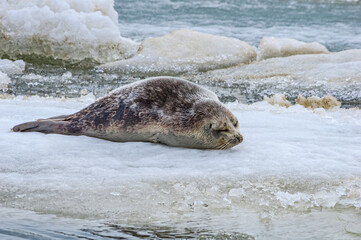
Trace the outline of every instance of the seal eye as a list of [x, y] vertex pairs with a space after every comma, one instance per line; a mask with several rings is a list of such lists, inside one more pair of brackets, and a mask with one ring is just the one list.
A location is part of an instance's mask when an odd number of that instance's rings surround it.
[[237, 127], [238, 125], [238, 121], [236, 121], [236, 124], [235, 122], [234, 127]]
[[212, 128], [212, 124], [210, 124], [209, 127], [210, 130]]

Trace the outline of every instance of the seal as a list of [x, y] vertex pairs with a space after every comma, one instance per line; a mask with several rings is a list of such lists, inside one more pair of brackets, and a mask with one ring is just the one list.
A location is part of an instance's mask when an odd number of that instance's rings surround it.
[[73, 114], [60, 116], [24, 123], [13, 127], [13, 132], [33, 132], [52, 133], [70, 135], [84, 135], [118, 142], [137, 141], [160, 143], [177, 147], [204, 149], [228, 149], [242, 142], [243, 138], [240, 133], [238, 119], [219, 100], [214, 93], [200, 86], [180, 78], [168, 77], [155, 77], [139, 81], [116, 89], [109, 95], [102, 98], [85, 108]]

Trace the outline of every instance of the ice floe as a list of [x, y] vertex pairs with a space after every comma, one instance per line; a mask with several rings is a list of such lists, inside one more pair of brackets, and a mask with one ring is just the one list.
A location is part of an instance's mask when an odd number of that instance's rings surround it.
[[287, 107], [291, 106], [291, 102], [287, 100], [285, 95], [283, 94], [276, 94], [272, 96], [269, 96], [271, 97], [265, 96], [263, 98], [265, 102], [266, 100], [269, 104], [274, 105], [276, 105], [275, 104], [280, 106]]
[[172, 73], [200, 71], [205, 71], [213, 69], [225, 68], [243, 63], [250, 63], [256, 59], [256, 53], [255, 49], [246, 43], [237, 39], [208, 34], [194, 31], [187, 29], [181, 29], [161, 37], [147, 39], [142, 42], [136, 55], [132, 58], [102, 65], [101, 68], [113, 71], [120, 71], [129, 73], [134, 72], [157, 73], [167, 74]]
[[117, 12], [113, 9], [113, 0], [90, 0], [42, 1], [33, 0], [31, 1], [0, 1], [0, 57], [5, 55], [13, 59], [25, 59], [36, 62], [53, 62], [57, 60], [73, 63], [84, 61], [92, 61], [98, 63], [110, 62], [128, 57], [134, 54], [138, 45], [132, 41], [121, 37], [118, 27]]
[[[338, 108], [341, 106], [341, 102], [338, 101], [335, 97], [327, 95], [328, 96], [319, 97], [315, 96], [305, 97], [301, 95], [299, 95], [295, 100], [295, 104], [298, 104], [310, 109], [322, 108], [327, 110], [329, 109]], [[269, 97], [264, 95], [263, 100], [265, 101], [272, 105], [277, 105], [285, 107], [289, 107], [292, 105], [290, 101], [289, 102], [284, 94], [279, 94], [279, 93]]]
[[249, 99], [257, 99], [261, 100], [265, 95], [269, 96], [278, 93], [284, 93], [288, 99], [293, 101], [298, 95], [309, 96], [316, 96], [321, 97], [327, 95], [332, 95], [342, 102], [355, 101], [361, 97], [361, 49], [354, 49], [335, 53], [325, 54], [297, 55], [281, 58], [272, 58], [250, 64], [237, 66], [230, 68], [210, 71], [202, 75], [195, 76], [192, 78], [203, 84], [204, 80], [216, 82], [221, 86], [228, 86], [229, 91], [220, 93], [228, 96], [231, 91], [233, 95], [237, 94], [244, 95]]
[[11, 207], [78, 217], [107, 218], [135, 221], [181, 219], [186, 220], [189, 215], [197, 213], [215, 217], [224, 211], [241, 212], [247, 209], [257, 212], [262, 219], [269, 218], [285, 211], [302, 212], [320, 208], [333, 209], [337, 207], [348, 208], [360, 208], [361, 174], [361, 153], [359, 145], [361, 138], [361, 111], [357, 109], [335, 109], [331, 111], [315, 111], [296, 105], [286, 108], [261, 102], [250, 105], [234, 103], [228, 105], [238, 118], [244, 142], [238, 146], [226, 151], [207, 151], [167, 147], [159, 144], [143, 143], [119, 143], [81, 136], [46, 135], [39, 133], [13, 133], [10, 129], [16, 124], [34, 119], [72, 113], [88, 105], [92, 98], [66, 100], [32, 97], [25, 100], [18, 98], [0, 100], [0, 147], [2, 154], [0, 161], [0, 202], [3, 207]]
[[212, 72], [211, 75], [218, 75], [218, 79], [224, 79], [229, 77], [233, 77], [251, 79], [255, 81], [258, 79], [270, 78], [280, 76], [286, 76], [290, 78], [295, 82], [301, 82], [314, 83], [319, 81], [323, 81], [335, 84], [341, 84], [361, 81], [361, 49], [356, 49], [328, 54], [300, 55], [292, 56], [285, 58], [277, 58], [269, 59], [259, 62], [254, 62], [253, 64], [238, 66], [233, 68], [229, 68], [225, 70], [217, 70]]
[[307, 43], [299, 41], [294, 39], [269, 37], [263, 37], [260, 43], [260, 59], [266, 59], [276, 57], [285, 57], [294, 55], [307, 54], [325, 54], [329, 53], [326, 47], [317, 42]]
[[5, 89], [9, 86], [8, 85], [11, 81], [7, 74], [4, 73], [0, 71], [0, 89]]
[[0, 59], [0, 71], [4, 73], [9, 75], [16, 74], [21, 74], [25, 69], [25, 62], [21, 60], [12, 61], [7, 59]]
[[2, 89], [6, 89], [11, 81], [9, 75], [18, 74], [22, 73], [24, 71], [25, 67], [25, 62], [21, 60], [19, 60], [13, 61], [5, 59], [0, 59], [0, 90]]
[[303, 97], [304, 96], [299, 95], [294, 103], [305, 106], [307, 108], [321, 108], [328, 109], [338, 107], [342, 106], [341, 105], [341, 104], [335, 97], [331, 96], [323, 96], [322, 98], [315, 96], [311, 96], [307, 98]]

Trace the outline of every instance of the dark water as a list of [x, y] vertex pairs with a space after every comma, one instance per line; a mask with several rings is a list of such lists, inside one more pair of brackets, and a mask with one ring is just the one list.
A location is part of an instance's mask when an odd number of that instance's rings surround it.
[[107, 240], [114, 239], [205, 239], [226, 239], [249, 240], [255, 239], [254, 236], [243, 233], [235, 232], [227, 232], [219, 231], [219, 233], [215, 233], [211, 230], [198, 228], [196, 223], [193, 227], [181, 228], [174, 226], [170, 226], [166, 224], [156, 226], [148, 225], [141, 226], [137, 225], [110, 223], [105, 220], [100, 221], [59, 217], [48, 214], [39, 214], [28, 211], [24, 211], [10, 208], [0, 208], [0, 239], [24, 239], [39, 240], [62, 239], [86, 239], [90, 240], [101, 239]]

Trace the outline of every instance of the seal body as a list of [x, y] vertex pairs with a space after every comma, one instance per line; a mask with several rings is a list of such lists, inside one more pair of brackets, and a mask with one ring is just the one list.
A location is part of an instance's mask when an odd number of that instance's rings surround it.
[[12, 130], [16, 132], [33, 132], [54, 133], [70, 135], [83, 135], [121, 142], [132, 141], [140, 141], [160, 143], [172, 146], [205, 149], [227, 149], [239, 144], [242, 140], [237, 119], [218, 99], [214, 93], [202, 87], [188, 81], [171, 77], [155, 77], [136, 82], [116, 89], [109, 95], [99, 100], [78, 112], [70, 115], [61, 116], [25, 123], [15, 126]]

